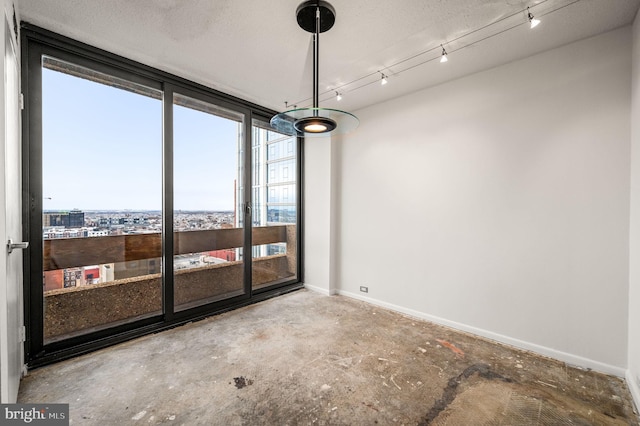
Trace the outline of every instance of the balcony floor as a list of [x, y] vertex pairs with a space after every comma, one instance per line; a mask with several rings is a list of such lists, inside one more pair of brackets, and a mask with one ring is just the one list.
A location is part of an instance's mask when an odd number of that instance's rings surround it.
[[361, 425], [386, 424], [483, 425], [638, 424], [627, 386], [618, 378], [572, 368], [563, 363], [520, 351], [343, 297], [329, 297], [302, 290], [244, 308], [32, 371], [22, 382], [19, 397], [20, 403], [70, 403], [71, 424], [174, 424], [269, 425], [302, 424]]

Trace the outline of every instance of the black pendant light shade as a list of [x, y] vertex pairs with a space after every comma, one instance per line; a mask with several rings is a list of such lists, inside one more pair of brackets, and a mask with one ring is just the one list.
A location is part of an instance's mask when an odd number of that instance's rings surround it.
[[329, 132], [333, 131], [336, 127], [337, 123], [333, 119], [317, 116], [313, 116], [309, 117], [306, 117], [299, 119], [294, 122], [294, 127], [298, 132], [317, 133], [322, 133]]
[[335, 22], [335, 10], [328, 2], [321, 0], [308, 0], [299, 5], [296, 12], [297, 22], [302, 29], [313, 34], [313, 107], [296, 109], [277, 114], [271, 120], [272, 127], [281, 132], [289, 134], [296, 134], [305, 137], [330, 133], [343, 133], [355, 129], [359, 123], [358, 119], [353, 115], [344, 111], [326, 108], [319, 108], [319, 93], [318, 88], [319, 72], [319, 34], [332, 28]]

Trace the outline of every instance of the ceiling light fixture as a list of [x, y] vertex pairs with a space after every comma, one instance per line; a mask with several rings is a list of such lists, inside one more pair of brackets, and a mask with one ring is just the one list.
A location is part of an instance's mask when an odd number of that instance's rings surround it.
[[530, 22], [530, 28], [532, 29], [536, 27], [541, 22], [540, 20], [535, 18], [533, 14], [530, 11], [528, 6], [527, 9], [528, 15], [527, 15]]
[[[488, 40], [521, 27], [522, 23], [521, 17], [523, 13], [528, 20], [535, 26], [542, 22], [535, 18], [528, 7], [524, 9], [520, 9], [495, 21], [469, 31], [446, 41], [449, 45], [469, 37], [482, 31], [493, 29], [488, 35], [478, 40], [471, 41], [455, 49], [456, 52], [475, 46]], [[342, 94], [350, 93], [370, 86], [378, 81], [376, 77], [383, 72], [376, 70], [343, 83], [337, 86], [331, 87], [319, 95], [324, 95], [331, 94], [325, 100], [331, 99], [336, 90], [340, 90]], [[387, 65], [384, 69], [393, 69], [394, 78], [400, 76], [404, 73], [418, 67], [439, 59], [436, 57], [431, 57], [416, 64], [400, 66], [421, 56], [438, 50], [438, 46], [435, 45], [410, 56]], [[582, 0], [566, 0], [569, 2], [545, 11], [544, 16], [547, 16], [571, 6], [578, 4]], [[500, 29], [504, 22], [512, 20], [518, 15], [518, 21], [510, 24], [505, 28]], [[540, 0], [532, 7], [537, 7], [552, 0]], [[305, 102], [311, 98], [298, 101]], [[362, 81], [360, 85], [355, 84]], [[383, 79], [387, 76], [382, 75]]]
[[[355, 116], [347, 112], [333, 109], [319, 107], [319, 34], [332, 28], [335, 22], [335, 10], [327, 1], [319, 0], [309, 0], [300, 4], [296, 11], [298, 25], [304, 30], [313, 34], [313, 107], [296, 109], [274, 115], [271, 120], [271, 124], [276, 130], [289, 134], [297, 134], [301, 136], [310, 136], [329, 133], [336, 129], [336, 133], [344, 133], [357, 127], [359, 121]], [[338, 99], [341, 96], [336, 92]]]
[[388, 79], [386, 75], [385, 74], [381, 72], [381, 85], [386, 85], [388, 83]]
[[447, 53], [445, 49], [441, 43], [442, 51], [442, 55], [440, 61], [442, 63], [448, 62]]
[[341, 101], [342, 100], [342, 96], [337, 90], [336, 93], [336, 99], [337, 101]]

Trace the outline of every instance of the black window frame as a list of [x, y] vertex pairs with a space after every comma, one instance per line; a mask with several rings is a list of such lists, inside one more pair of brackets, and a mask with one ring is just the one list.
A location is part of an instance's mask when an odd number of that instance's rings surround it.
[[[231, 310], [299, 289], [303, 287], [303, 233], [304, 141], [302, 137], [297, 137], [297, 252], [297, 273], [295, 279], [258, 290], [251, 289], [251, 255], [245, 263], [245, 295], [219, 302], [215, 302], [184, 311], [174, 312], [172, 297], [168, 299], [167, 294], [173, 295], [173, 237], [173, 230], [172, 109], [174, 92], [187, 94], [245, 113], [245, 145], [244, 194], [245, 200], [251, 200], [251, 184], [252, 124], [254, 119], [266, 121], [277, 112], [253, 103], [61, 35], [26, 22], [21, 22], [21, 84], [24, 103], [22, 122], [23, 241], [30, 241], [30, 247], [24, 257], [24, 309], [26, 332], [25, 363], [30, 369], [82, 354], [138, 337]], [[43, 55], [49, 56], [163, 91], [163, 247], [162, 251], [163, 279], [163, 313], [153, 317], [67, 339], [59, 342], [45, 344], [42, 334], [44, 317], [42, 291], [42, 168], [30, 166], [42, 163], [42, 80], [41, 59]], [[250, 254], [252, 221], [245, 218], [245, 246]]]

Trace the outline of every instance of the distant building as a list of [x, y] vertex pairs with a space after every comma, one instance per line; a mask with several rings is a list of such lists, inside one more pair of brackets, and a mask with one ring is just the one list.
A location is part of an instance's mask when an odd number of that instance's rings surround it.
[[[252, 218], [253, 226], [262, 226], [297, 223], [297, 200], [296, 137], [282, 134], [268, 129], [255, 126], [254, 129], [252, 151], [253, 151], [252, 202]], [[253, 256], [258, 257], [282, 253], [286, 253], [286, 243], [281, 243], [253, 247]]]
[[[64, 288], [76, 287], [84, 285], [83, 273], [82, 268], [78, 267], [76, 268], [69, 268], [63, 270], [63, 284]], [[45, 285], [46, 288], [46, 282]]]
[[43, 276], [44, 292], [65, 288], [69, 288], [85, 286], [114, 281], [114, 263], [109, 264], [95, 265], [90, 266], [69, 268], [49, 271], [45, 271]]
[[64, 277], [63, 270], [52, 270], [48, 271], [44, 271], [43, 280], [44, 292], [59, 289], [64, 287], [63, 280], [64, 282]]
[[222, 249], [224, 250], [219, 250], [211, 251], [207, 252], [207, 256], [210, 257], [227, 261], [235, 261], [236, 259], [236, 253], [235, 249]]
[[79, 210], [73, 210], [68, 213], [68, 227], [73, 228], [79, 228], [84, 227], [85, 220], [84, 216], [85, 216], [84, 212], [83, 212]]
[[101, 217], [97, 219], [97, 223], [99, 227], [104, 228], [108, 228], [121, 226], [128, 225], [142, 225], [146, 226], [149, 224], [149, 220], [147, 217], [143, 217], [135, 216], [136, 217], [123, 216], [117, 215], [119, 216], [107, 217]]
[[43, 214], [43, 227], [57, 227], [76, 228], [80, 228], [84, 227], [85, 221], [85, 216], [84, 212], [77, 210], [72, 210], [68, 212], [52, 213], [47, 213]]

